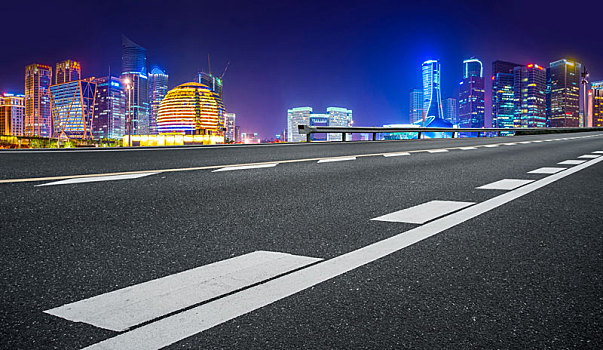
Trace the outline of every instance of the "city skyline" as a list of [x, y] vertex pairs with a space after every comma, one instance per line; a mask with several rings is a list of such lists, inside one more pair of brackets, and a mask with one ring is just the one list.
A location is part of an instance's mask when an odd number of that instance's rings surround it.
[[[34, 62], [53, 66], [67, 58], [80, 62], [84, 68], [83, 77], [108, 75], [108, 71], [119, 72], [121, 61], [120, 35], [124, 34], [147, 50], [147, 67], [158, 65], [170, 72], [170, 88], [192, 80], [197, 72], [207, 70], [207, 54], [211, 53], [212, 73], [221, 75], [230, 60], [230, 65], [224, 77], [224, 101], [228, 112], [236, 113], [242, 130], [257, 132], [263, 137], [278, 134], [285, 126], [283, 117], [291, 106], [312, 105], [319, 111], [333, 105], [347, 106], [355, 111], [355, 125], [377, 125], [408, 122], [409, 101], [408, 91], [421, 85], [420, 65], [427, 59], [439, 59], [442, 72], [442, 99], [458, 96], [458, 82], [462, 77], [461, 62], [469, 57], [476, 57], [484, 63], [486, 117], [491, 115], [491, 63], [496, 60], [516, 62], [523, 65], [533, 63], [544, 66], [561, 58], [574, 59], [587, 67], [592, 75], [590, 81], [603, 80], [603, 68], [596, 66], [603, 49], [592, 45], [591, 33], [584, 37], [577, 32], [566, 33], [551, 27], [536, 40], [522, 35], [546, 23], [547, 9], [521, 27], [506, 32], [494, 25], [496, 19], [524, 18], [519, 9], [537, 8], [542, 5], [513, 2], [477, 6], [470, 9], [478, 18], [472, 25], [464, 24], [460, 14], [466, 7], [442, 3], [433, 11], [441, 16], [447, 14], [442, 22], [428, 16], [427, 10], [416, 4], [399, 4], [385, 1], [372, 6], [357, 1], [344, 5], [331, 4], [319, 6], [314, 2], [286, 6], [269, 1], [256, 10], [245, 4], [206, 5], [217, 15], [202, 25], [207, 34], [201, 40], [179, 30], [177, 36], [168, 30], [141, 25], [143, 18], [157, 19], [160, 14], [144, 8], [139, 13], [140, 17], [124, 19], [134, 12], [135, 5], [74, 5], [88, 11], [93, 18], [104, 16], [100, 24], [111, 22], [111, 26], [88, 26], [75, 36], [86, 36], [87, 40], [68, 40], [51, 37], [43, 47], [22, 44], [33, 29], [16, 30], [7, 45], [16, 53], [4, 59], [0, 71], [0, 92], [23, 94], [23, 67]], [[294, 14], [292, 21], [297, 24], [305, 14], [314, 14], [308, 23], [291, 29], [284, 17]], [[181, 18], [185, 23], [191, 11], [168, 9], [171, 18]], [[409, 37], [409, 33], [420, 24], [427, 23], [430, 29]], [[318, 20], [335, 14], [344, 14], [327, 25]], [[253, 26], [250, 18], [259, 18], [270, 25]], [[22, 11], [22, 5], [11, 4], [6, 13]], [[48, 5], [41, 4], [40, 12], [51, 13], [57, 10]], [[354, 23], [359, 20], [358, 27], [372, 27], [369, 31], [360, 35]], [[303, 29], [318, 24], [318, 28], [309, 34]], [[318, 55], [325, 52], [338, 52], [346, 55]], [[404, 12], [404, 21], [394, 20]], [[323, 29], [324, 35], [316, 36]]]

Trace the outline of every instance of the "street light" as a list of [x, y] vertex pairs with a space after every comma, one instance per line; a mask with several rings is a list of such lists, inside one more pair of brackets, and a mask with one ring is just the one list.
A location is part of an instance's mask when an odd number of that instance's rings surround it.
[[125, 79], [126, 88], [128, 95], [128, 104], [127, 121], [126, 125], [128, 133], [128, 144], [130, 148], [132, 143], [131, 138], [131, 93], [132, 87], [130, 84], [131, 80], [128, 78]]

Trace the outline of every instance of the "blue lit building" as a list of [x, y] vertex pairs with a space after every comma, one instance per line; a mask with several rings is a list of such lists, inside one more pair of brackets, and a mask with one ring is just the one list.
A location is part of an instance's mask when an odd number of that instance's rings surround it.
[[122, 138], [125, 132], [125, 128], [126, 106], [127, 102], [123, 83], [118, 77], [102, 77], [94, 80], [97, 85], [94, 109], [93, 130], [93, 135], [94, 139], [103, 139], [107, 138], [114, 139], [118, 139]]
[[157, 121], [159, 105], [168, 92], [168, 76], [165, 71], [157, 67], [154, 67], [149, 75], [149, 124], [149, 132], [152, 136], [158, 134]]
[[514, 76], [513, 72], [514, 68], [520, 66], [519, 64], [502, 61], [495, 61], [492, 65], [492, 126], [499, 128], [508, 128], [519, 127], [519, 124], [516, 125], [515, 118], [514, 85]]
[[423, 109], [425, 112], [425, 117], [443, 118], [440, 84], [441, 76], [440, 63], [436, 60], [427, 60], [422, 65], [423, 95]]
[[546, 108], [546, 69], [536, 64], [529, 64], [526, 66], [514, 67], [514, 91], [515, 113], [515, 127], [547, 127]]
[[459, 120], [458, 125], [462, 128], [481, 128], [485, 126], [485, 103], [484, 88], [483, 65], [478, 59], [472, 58], [463, 61], [463, 79], [460, 83], [459, 96]]
[[126, 86], [126, 99], [127, 103], [126, 110], [126, 127], [130, 129], [133, 135], [149, 135], [149, 105], [148, 78], [146, 64], [146, 49], [135, 43], [126, 37], [122, 35], [122, 71], [121, 78]]
[[[330, 125], [329, 120], [329, 114], [311, 114], [309, 120], [309, 125], [312, 126], [328, 126]], [[327, 141], [327, 134], [319, 133], [313, 133], [315, 134], [311, 134], [311, 140], [316, 141]]]
[[94, 105], [96, 90], [96, 83], [85, 80], [79, 80], [50, 86], [50, 99], [52, 108], [53, 128], [53, 137], [68, 138], [92, 139], [93, 135], [93, 125]]

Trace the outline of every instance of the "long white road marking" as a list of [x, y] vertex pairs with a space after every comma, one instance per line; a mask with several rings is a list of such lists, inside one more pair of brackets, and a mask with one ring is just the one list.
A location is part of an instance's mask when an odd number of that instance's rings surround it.
[[448, 150], [446, 149], [436, 149], [434, 150], [427, 150], [428, 153], [439, 153], [448, 152]]
[[356, 157], [339, 157], [337, 158], [322, 159], [317, 162], [318, 163], [325, 163], [334, 162], [345, 161], [349, 161], [356, 160]]
[[598, 154], [603, 154], [603, 151], [595, 151], [591, 153]]
[[581, 158], [588, 159], [592, 159], [596, 158], [601, 157], [600, 155], [588, 154], [584, 155], [582, 155], [577, 158]]
[[567, 168], [553, 167], [543, 167], [527, 172], [530, 174], [554, 174], [561, 171], [565, 170]]
[[280, 300], [401, 250], [407, 247], [467, 221], [550, 184], [602, 161], [603, 158], [598, 158], [526, 185], [413, 229], [353, 251], [241, 291], [160, 320], [87, 347], [91, 350], [124, 349], [159, 349]]
[[257, 251], [251, 253], [210, 264], [89, 298], [45, 311], [46, 313], [76, 322], [82, 322], [102, 328], [117, 331], [123, 331], [142, 323], [147, 322], [165, 315], [238, 290], [321, 260], [323, 259], [266, 251]]
[[464, 150], [475, 150], [478, 148], [474, 147], [460, 147], [457, 149]]
[[540, 143], [544, 141], [541, 140], [535, 140], [531, 142], [535, 143]]
[[587, 161], [585, 160], [567, 160], [563, 161], [556, 164], [563, 165], [574, 165], [581, 164]]
[[396, 153], [387, 153], [382, 155], [385, 157], [391, 157], [404, 156], [408, 156], [411, 154], [407, 152], [398, 152]]
[[375, 221], [399, 222], [421, 224], [474, 204], [473, 202], [443, 201], [434, 200], [412, 207], [381, 216], [371, 219]]
[[533, 182], [535, 180], [513, 179], [505, 179], [490, 183], [476, 188], [479, 189], [484, 189], [505, 190], [512, 190], [529, 183]]
[[135, 179], [152, 175], [157, 174], [154, 172], [149, 172], [147, 173], [128, 174], [122, 175], [100, 176], [96, 177], [76, 178], [58, 181], [36, 185], [36, 187], [45, 186], [62, 185], [84, 183], [92, 182], [111, 181], [122, 180]]
[[528, 144], [532, 142], [533, 141], [521, 141], [523, 142], [519, 142], [517, 143], [524, 144]]
[[228, 166], [211, 171], [214, 172], [230, 171], [239, 170], [258, 169], [275, 167], [279, 163], [269, 163], [265, 164], [250, 165], [242, 166]]
[[517, 145], [517, 143], [504, 143], [504, 145], [512, 146], [513, 145]]
[[484, 146], [484, 147], [491, 148], [500, 146], [497, 144], [489, 144]]

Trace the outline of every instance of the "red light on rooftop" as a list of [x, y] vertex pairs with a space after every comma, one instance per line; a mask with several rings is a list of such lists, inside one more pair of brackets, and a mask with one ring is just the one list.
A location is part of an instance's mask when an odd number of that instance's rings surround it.
[[493, 76], [492, 75], [491, 80], [495, 80], [495, 76]]
[[535, 65], [533, 64], [528, 64], [527, 67], [529, 68], [531, 68]]

